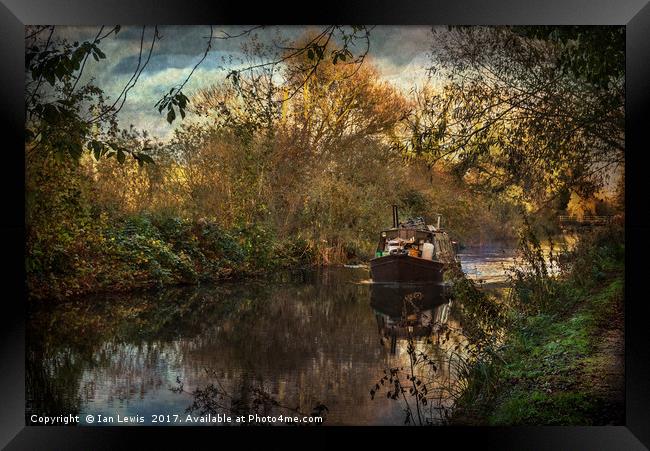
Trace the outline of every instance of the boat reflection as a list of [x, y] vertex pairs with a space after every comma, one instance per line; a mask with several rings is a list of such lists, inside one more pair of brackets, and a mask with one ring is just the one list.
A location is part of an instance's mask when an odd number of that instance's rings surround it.
[[447, 286], [440, 284], [372, 284], [371, 289], [371, 306], [375, 313], [381, 338], [390, 342], [390, 353], [395, 355], [397, 339], [427, 337], [436, 332], [436, 329], [447, 322], [451, 303]]

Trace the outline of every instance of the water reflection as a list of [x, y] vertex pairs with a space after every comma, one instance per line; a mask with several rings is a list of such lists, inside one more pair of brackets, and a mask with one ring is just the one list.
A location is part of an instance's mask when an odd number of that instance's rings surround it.
[[373, 284], [371, 288], [371, 300], [370, 305], [374, 309], [379, 329], [380, 336], [390, 342], [390, 353], [395, 355], [398, 338], [404, 339], [409, 337], [416, 338], [429, 336], [447, 322], [450, 304], [448, 287], [440, 284]]
[[506, 280], [507, 269], [514, 265], [515, 251], [510, 248], [504, 248], [500, 246], [484, 246], [482, 247], [467, 248], [458, 254], [462, 269], [468, 278], [478, 281], [485, 282], [502, 282]]
[[[27, 322], [27, 418], [32, 413], [53, 415], [62, 414], [93, 414], [142, 416], [147, 424], [156, 414], [178, 414], [184, 417], [193, 400], [191, 393], [218, 381], [234, 398], [246, 398], [252, 387], [262, 390], [284, 405], [308, 412], [321, 402], [329, 408], [326, 424], [402, 424], [403, 407], [387, 398], [370, 400], [368, 390], [385, 368], [405, 366], [409, 360], [401, 327], [411, 327], [411, 332], [424, 338], [420, 346], [436, 347], [435, 342], [424, 340], [438, 324], [453, 323], [453, 314], [441, 288], [428, 287], [412, 306], [403, 307], [404, 288], [357, 283], [368, 278], [366, 269], [342, 269], [307, 274], [274, 282], [262, 281], [207, 287], [170, 288], [162, 291], [98, 296], [64, 304], [32, 306]], [[178, 394], [170, 389], [178, 386], [181, 380], [185, 390]], [[383, 344], [381, 337], [391, 337], [392, 345]], [[443, 357], [444, 351], [438, 346], [436, 351]]]

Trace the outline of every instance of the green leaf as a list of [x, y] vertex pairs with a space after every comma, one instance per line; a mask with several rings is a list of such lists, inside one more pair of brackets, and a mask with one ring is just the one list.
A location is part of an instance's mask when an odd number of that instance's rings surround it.
[[81, 156], [83, 151], [81, 145], [77, 142], [73, 142], [68, 145], [68, 150], [72, 157], [78, 160]]
[[52, 87], [55, 83], [55, 78], [54, 73], [50, 72], [48, 72], [44, 74], [44, 77]]
[[175, 120], [176, 116], [174, 109], [170, 107], [168, 111], [167, 118], [167, 120], [170, 124]]
[[102, 143], [98, 141], [94, 140], [92, 141], [91, 141], [89, 146], [91, 149], [93, 153], [93, 155], [96, 161], [100, 161], [99, 160], [102, 154], [102, 151], [104, 147]]
[[92, 50], [93, 48], [93, 55], [94, 55], [96, 60], [101, 59], [105, 59], [106, 57], [106, 56], [97, 45], [93, 45]]
[[120, 164], [123, 164], [125, 161], [126, 156], [123, 150], [122, 149], [118, 149], [117, 152], [117, 159]]
[[42, 116], [45, 121], [51, 124], [57, 122], [57, 119], [59, 119], [59, 111], [54, 104], [44, 104], [42, 111]]
[[185, 108], [189, 100], [184, 94], [180, 93], [176, 95], [177, 102], [180, 108]]
[[143, 153], [139, 153], [137, 158], [143, 162], [151, 164], [155, 164], [155, 162], [153, 158], [149, 155]]

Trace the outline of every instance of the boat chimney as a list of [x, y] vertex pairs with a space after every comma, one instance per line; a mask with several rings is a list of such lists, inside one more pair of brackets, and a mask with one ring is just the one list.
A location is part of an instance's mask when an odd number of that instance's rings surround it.
[[397, 228], [399, 224], [398, 217], [398, 209], [397, 205], [393, 205], [392, 207], [393, 219], [393, 227], [396, 228]]

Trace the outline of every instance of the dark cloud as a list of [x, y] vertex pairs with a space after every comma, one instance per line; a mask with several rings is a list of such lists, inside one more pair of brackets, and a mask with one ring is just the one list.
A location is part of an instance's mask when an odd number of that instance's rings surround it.
[[[136, 87], [131, 91], [121, 118], [126, 124], [130, 123], [162, 135], [168, 134], [171, 129], [158, 115], [152, 105], [162, 92], [184, 79], [205, 52], [210, 26], [159, 26], [160, 40], [156, 41], [152, 56]], [[414, 67], [420, 68], [423, 64], [423, 55], [430, 50], [432, 43], [431, 26], [376, 26], [370, 33], [370, 59], [387, 79], [402, 87], [413, 83]], [[212, 50], [187, 87], [191, 90], [212, 84], [225, 74], [217, 69], [232, 55], [236, 65], [242, 55], [242, 45], [253, 42], [267, 46], [273, 51], [279, 51], [275, 44], [282, 41], [286, 43], [294, 42], [307, 33], [322, 30], [322, 26], [266, 26], [240, 38], [220, 39], [228, 34], [234, 37], [253, 26], [217, 26], [213, 26], [214, 36]], [[102, 42], [102, 47], [108, 58], [97, 63], [90, 61], [83, 79], [94, 78], [99, 86], [103, 87], [109, 97], [114, 97], [121, 91], [138, 65], [143, 26], [123, 26], [117, 36], [110, 36]], [[82, 27], [62, 26], [57, 28], [57, 36], [73, 41], [93, 40], [100, 27]], [[144, 26], [143, 53], [141, 58], [145, 59], [153, 36], [154, 26]], [[107, 31], [112, 27], [107, 25], [103, 31]]]
[[[155, 72], [169, 68], [191, 67], [204, 53], [210, 30], [210, 26], [171, 26], [165, 25], [159, 27], [160, 40], [156, 42], [152, 58], [148, 65], [148, 71]], [[395, 66], [406, 66], [415, 58], [430, 49], [432, 44], [431, 26], [377, 26], [372, 30], [370, 55], [375, 59], [384, 60]], [[295, 41], [308, 31], [321, 28], [316, 26], [267, 26], [241, 38], [217, 39], [228, 35], [234, 36], [254, 27], [250, 25], [232, 26], [224, 26], [214, 25], [213, 30], [215, 38], [213, 42], [213, 52], [223, 55], [240, 52], [242, 45], [252, 40], [272, 46], [277, 40]], [[132, 72], [137, 65], [142, 34], [144, 29], [143, 49], [145, 57], [154, 31], [154, 26], [124, 26], [117, 36], [108, 37], [103, 43], [111, 60], [109, 71], [117, 75]], [[57, 28], [57, 35], [72, 41], [81, 41], [93, 39], [100, 27], [82, 27], [62, 26]], [[111, 28], [107, 25], [105, 31]]]
[[406, 65], [419, 55], [430, 50], [432, 42], [431, 26], [378, 26], [371, 32], [371, 53], [373, 57], [385, 59], [397, 66]]
[[[147, 65], [147, 72], [155, 72], [169, 68], [185, 68], [190, 66], [197, 61], [197, 57], [194, 55], [172, 54], [163, 54], [152, 58]], [[116, 64], [112, 70], [113, 74], [132, 74], [137, 67], [140, 59], [138, 55], [131, 55], [123, 58]]]

